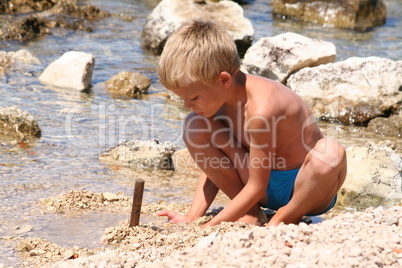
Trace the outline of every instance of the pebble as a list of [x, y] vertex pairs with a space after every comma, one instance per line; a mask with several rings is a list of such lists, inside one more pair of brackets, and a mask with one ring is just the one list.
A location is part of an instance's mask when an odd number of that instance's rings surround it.
[[33, 227], [31, 225], [28, 225], [24, 226], [17, 226], [14, 228], [14, 232], [18, 234], [21, 234], [26, 233], [32, 231]]
[[23, 240], [19, 242], [17, 246], [17, 251], [24, 252], [30, 251], [34, 248], [30, 242], [25, 240]]

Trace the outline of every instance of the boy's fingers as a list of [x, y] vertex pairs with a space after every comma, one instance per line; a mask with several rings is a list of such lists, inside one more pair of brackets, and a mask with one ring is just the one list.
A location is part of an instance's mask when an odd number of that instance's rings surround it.
[[166, 210], [163, 210], [156, 213], [158, 214], [156, 215], [160, 216], [164, 216], [166, 214]]
[[159, 217], [160, 216], [169, 216], [170, 212], [169, 214], [170, 211], [169, 211], [165, 209], [166, 210], [163, 210], [157, 213]]
[[158, 216], [167, 216], [169, 218], [173, 218], [176, 214], [175, 212], [167, 210], [163, 210], [163, 211], [158, 212]]

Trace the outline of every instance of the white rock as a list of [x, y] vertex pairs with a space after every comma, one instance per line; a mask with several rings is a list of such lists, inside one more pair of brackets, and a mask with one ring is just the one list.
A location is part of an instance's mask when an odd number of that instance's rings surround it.
[[50, 64], [41, 75], [39, 79], [42, 83], [57, 87], [64, 88], [70, 88], [78, 90], [82, 90], [87, 88], [91, 85], [92, 81], [93, 70], [95, 63], [95, 59], [93, 55], [89, 53], [80, 52], [74, 51], [70, 51], [65, 53], [58, 59]]
[[252, 74], [256, 74], [262, 76], [285, 83], [288, 77], [293, 73], [304, 67], [310, 67], [328, 63], [335, 61], [336, 55], [336, 48], [334, 44], [329, 42], [309, 38], [292, 32], [289, 32], [272, 37], [262, 38], [248, 49], [244, 57], [243, 64], [247, 71]]
[[175, 152], [176, 146], [172, 143], [168, 141], [160, 144], [156, 138], [144, 141], [137, 140], [125, 141], [120, 141], [119, 144], [109, 149], [100, 155], [98, 159], [104, 162], [115, 165], [129, 167], [135, 169], [146, 169], [150, 170], [161, 169], [174, 169], [172, 158], [173, 153]]
[[402, 83], [402, 61], [394, 61], [389, 59], [376, 57], [361, 58], [357, 57], [353, 57], [344, 61], [322, 65], [312, 68], [305, 68], [290, 76], [287, 82], [288, 86], [297, 93], [302, 96], [308, 96], [322, 98], [334, 98], [341, 96], [346, 99], [368, 102], [373, 101], [385, 96], [389, 97], [398, 94]]
[[29, 252], [30, 257], [31, 256], [37, 256], [42, 255], [46, 253], [44, 250], [34, 250], [36, 249], [32, 250]]
[[[381, 146], [371, 143], [364, 146], [352, 146], [347, 149], [348, 169], [346, 179], [341, 189], [347, 194], [352, 193], [362, 199], [366, 196], [368, 199], [365, 205], [369, 206], [369, 202], [375, 202], [373, 196], [378, 198], [379, 204], [370, 204], [373, 206], [383, 205], [390, 206], [400, 203], [402, 198], [402, 179], [401, 175], [402, 165], [402, 160], [392, 149], [384, 145]], [[355, 204], [346, 204], [352, 206]]]
[[106, 192], [102, 194], [105, 200], [109, 201], [110, 202], [116, 201], [119, 200], [118, 196], [115, 194], [107, 192]]
[[63, 258], [65, 259], [69, 259], [73, 257], [75, 253], [74, 252], [73, 250], [69, 249], [68, 249], [62, 253]]
[[201, 2], [197, 2], [193, 0], [162, 0], [147, 18], [146, 23], [144, 27], [142, 41], [145, 47], [159, 54], [162, 50], [165, 42], [170, 34], [186, 22], [196, 19], [200, 19], [211, 20], [220, 24], [227, 29], [229, 33], [237, 43], [239, 51], [244, 48], [243, 55], [247, 48], [251, 45], [254, 32], [254, 30], [250, 20], [244, 17], [242, 7], [236, 3], [231, 1], [221, 1], [215, 2], [209, 1]]

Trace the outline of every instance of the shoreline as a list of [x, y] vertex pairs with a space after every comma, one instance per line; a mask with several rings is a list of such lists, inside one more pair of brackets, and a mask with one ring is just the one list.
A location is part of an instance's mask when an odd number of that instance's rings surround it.
[[[198, 226], [207, 221], [219, 212], [219, 209], [213, 210], [193, 224], [171, 224], [166, 222], [166, 218], [157, 218], [156, 212], [166, 208], [184, 212], [188, 209], [190, 205], [161, 203], [144, 204], [142, 208], [143, 218], [152, 219], [148, 224], [141, 223], [136, 227], [129, 228], [129, 216], [114, 227], [107, 228], [100, 239], [104, 246], [94, 249], [81, 248], [77, 246], [63, 247], [40, 238], [15, 238], [16, 245], [23, 260], [22, 266], [37, 267], [184, 267], [224, 266], [237, 267], [337, 267], [344, 265], [346, 267], [399, 267], [402, 263], [402, 233], [400, 229], [402, 225], [402, 206], [396, 206], [386, 209], [381, 207], [352, 212], [341, 211], [330, 212], [324, 216], [321, 222], [308, 224], [304, 222], [287, 225], [282, 224], [276, 227], [260, 227], [242, 223], [223, 222], [219, 225], [202, 229]], [[46, 202], [42, 201], [43, 209], [51, 212], [54, 204], [60, 208], [65, 209], [64, 213], [85, 213], [91, 211], [106, 213], [130, 211], [129, 199], [121, 195], [108, 195], [116, 201], [106, 201], [108, 205], [101, 207], [94, 197], [101, 196], [87, 191], [70, 191], [62, 203], [52, 202], [63, 195]], [[88, 196], [88, 203], [71, 202], [71, 196]]]

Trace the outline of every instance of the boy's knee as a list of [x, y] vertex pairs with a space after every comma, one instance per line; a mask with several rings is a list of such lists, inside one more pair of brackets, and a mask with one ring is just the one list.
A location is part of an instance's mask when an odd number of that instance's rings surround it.
[[210, 143], [212, 131], [212, 127], [209, 119], [191, 112], [185, 119], [184, 124], [183, 139], [187, 146], [191, 148], [199, 148], [197, 147], [203, 148], [208, 147]]
[[321, 172], [325, 173], [329, 173], [334, 172], [334, 170], [338, 168], [345, 163], [346, 159], [346, 153], [344, 147], [335, 140], [330, 138], [323, 138], [317, 142], [316, 146], [310, 151], [311, 159], [314, 160], [319, 160], [321, 164], [320, 167]]

